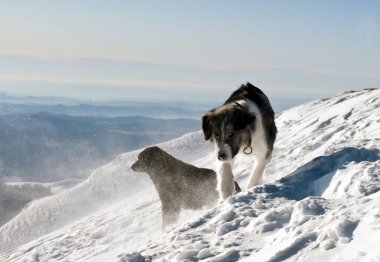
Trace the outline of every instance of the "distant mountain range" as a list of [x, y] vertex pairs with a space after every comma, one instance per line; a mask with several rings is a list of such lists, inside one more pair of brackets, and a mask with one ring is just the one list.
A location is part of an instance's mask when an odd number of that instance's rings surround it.
[[192, 131], [199, 130], [200, 126], [199, 120], [189, 119], [158, 119], [139, 116], [131, 117], [98, 117], [90, 116], [84, 117], [50, 114], [46, 113], [26, 114], [15, 113], [0, 115], [0, 182], [9, 181], [27, 181], [50, 182], [70, 178], [84, 178], [90, 175], [91, 170], [109, 162], [118, 154], [175, 138]]
[[50, 114], [56, 114], [76, 116], [106, 116], [110, 117], [121, 116], [144, 116], [160, 118], [199, 118], [212, 106], [203, 104], [189, 104], [182, 102], [169, 101], [165, 102], [133, 101], [89, 101], [56, 97], [19, 97], [6, 95], [0, 93], [0, 114], [26, 113], [30, 114], [42, 112], [46, 112]]

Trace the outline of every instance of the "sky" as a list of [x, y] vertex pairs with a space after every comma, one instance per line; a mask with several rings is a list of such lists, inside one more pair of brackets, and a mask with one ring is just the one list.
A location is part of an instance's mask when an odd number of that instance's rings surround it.
[[54, 96], [96, 100], [111, 100], [178, 101], [210, 103], [222, 103], [239, 85], [248, 81], [262, 89], [276, 103], [288, 104], [331, 96], [344, 91], [369, 87], [380, 87], [380, 1], [354, 0], [276, 0], [257, 1], [251, 0], [175, 0], [148, 1], [84, 0], [0, 0], [0, 92], [15, 95]]

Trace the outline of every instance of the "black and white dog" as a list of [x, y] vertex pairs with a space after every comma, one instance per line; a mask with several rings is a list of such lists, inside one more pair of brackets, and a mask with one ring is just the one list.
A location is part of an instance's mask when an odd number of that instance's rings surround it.
[[261, 183], [264, 170], [271, 157], [277, 132], [274, 116], [274, 112], [268, 99], [264, 93], [258, 88], [249, 83], [247, 83], [236, 90], [221, 107], [215, 108], [209, 111], [202, 119], [202, 127], [205, 139], [210, 140], [215, 144], [218, 162], [217, 173], [218, 180], [217, 189], [221, 199], [225, 199], [235, 193], [233, 175], [232, 171], [234, 158], [239, 152], [252, 155], [255, 161], [253, 169], [249, 179], [248, 188], [255, 186]]

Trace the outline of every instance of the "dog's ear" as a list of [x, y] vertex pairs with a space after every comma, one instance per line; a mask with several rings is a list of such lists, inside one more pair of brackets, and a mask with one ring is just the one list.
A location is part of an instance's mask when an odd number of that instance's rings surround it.
[[237, 130], [242, 130], [246, 128], [252, 124], [256, 121], [256, 116], [252, 113], [249, 112], [245, 110], [235, 110], [234, 113], [233, 118], [234, 128]]
[[209, 140], [211, 138], [212, 134], [212, 113], [211, 111], [202, 117], [202, 128], [204, 135], [205, 140]]

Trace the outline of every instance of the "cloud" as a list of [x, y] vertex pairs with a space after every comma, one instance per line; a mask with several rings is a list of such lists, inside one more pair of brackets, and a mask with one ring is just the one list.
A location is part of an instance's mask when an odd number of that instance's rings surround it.
[[0, 75], [0, 81], [33, 82], [45, 82], [49, 83], [70, 84], [88, 85], [111, 86], [133, 86], [137, 87], [140, 86], [161, 87], [165, 87], [170, 88], [175, 87], [198, 88], [196, 89], [209, 88], [217, 88], [218, 85], [203, 84], [193, 83], [187, 83], [176, 81], [166, 81], [144, 80], [122, 79], [114, 79], [87, 77], [75, 77], [38, 75], [20, 75]]
[[154, 65], [171, 67], [204, 69], [221, 70], [232, 70], [237, 69], [246, 68], [246, 66], [240, 65], [232, 65], [230, 64], [226, 65], [207, 63], [201, 63], [185, 61], [161, 60], [154, 59], [148, 58], [134, 57], [120, 56], [100, 55], [88, 54], [66, 54], [62, 53], [58, 54], [52, 53], [32, 52], [16, 50], [0, 50], [0, 56], [6, 57], [15, 58], [38, 61], [63, 62], [98, 62], [121, 63], [141, 64], [150, 65]]
[[16, 50], [0, 50], [0, 56], [7, 57], [39, 61], [65, 62], [96, 61], [110, 62], [139, 63], [155, 64], [155, 62], [130, 57], [110, 56], [102, 56], [90, 54], [69, 54], [61, 53], [59, 54], [55, 53], [33, 52], [24, 51]]
[[158, 60], [147, 58], [142, 58], [119, 56], [96, 55], [92, 54], [67, 54], [63, 53], [59, 54], [51, 53], [31, 52], [16, 50], [0, 50], [0, 57], [6, 57], [36, 61], [61, 62], [94, 62], [107, 63], [130, 64], [135, 64], [151, 66], [158, 66], [179, 69], [203, 70], [237, 72], [252, 73], [265, 74], [274, 71], [282, 70], [301, 71], [305, 73], [327, 73], [320, 70], [314, 70], [305, 68], [301, 68], [297, 66], [277, 64], [275, 65], [269, 64], [263, 65], [245, 64], [223, 63], [208, 63], [193, 61], [182, 61], [162, 60]]
[[[77, 75], [78, 71], [75, 71], [76, 62], [80, 63], [85, 62], [92, 63], [100, 66], [104, 72], [108, 72], [111, 68], [108, 63], [115, 63], [116, 66], [130, 65], [132, 69], [136, 65], [147, 66], [141, 68], [139, 72], [143, 72], [144, 69], [150, 70], [142, 80], [140, 75], [138, 79], [125, 79], [121, 74], [117, 80], [114, 76], [100, 78], [95, 76], [95, 78], [86, 76], [79, 77], [63, 76], [65, 77], [45, 75], [50, 73], [45, 72], [35, 75], [23, 75], [20, 70], [8, 71], [9, 75], [0, 76], [0, 80], [19, 81], [38, 81], [60, 83], [69, 83], [101, 85], [126, 86], [154, 86], [202, 88], [220, 89], [227, 88], [232, 84], [238, 84], [242, 81], [247, 81], [253, 78], [258, 79], [268, 76], [291, 75], [313, 76], [317, 75], [332, 76], [344, 78], [349, 77], [373, 78], [378, 79], [377, 71], [369, 69], [359, 71], [355, 68], [320, 68], [316, 65], [278, 64], [268, 64], [264, 65], [223, 63], [217, 64], [199, 62], [177, 61], [166, 61], [143, 58], [89, 54], [45, 53], [31, 52], [16, 50], [0, 50], [0, 57], [7, 57], [11, 59], [24, 59], [27, 61], [43, 61], [54, 62], [48, 67], [55, 71], [54, 63], [58, 64], [63, 62], [74, 63], [65, 67], [69, 70], [76, 72], [72, 75]], [[357, 28], [357, 33], [368, 44], [372, 42], [377, 30], [375, 19], [371, 16], [363, 16], [360, 21]], [[152, 72], [164, 72], [160, 76], [160, 80], [153, 78], [148, 74]], [[186, 75], [187, 82], [181, 80], [183, 75]], [[161, 80], [166, 77], [168, 80]]]

